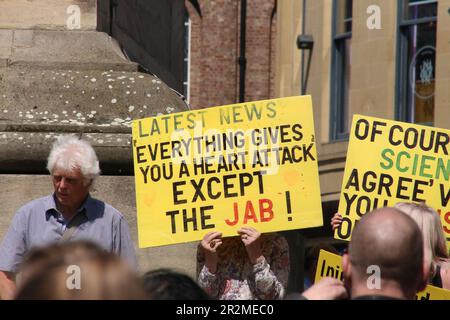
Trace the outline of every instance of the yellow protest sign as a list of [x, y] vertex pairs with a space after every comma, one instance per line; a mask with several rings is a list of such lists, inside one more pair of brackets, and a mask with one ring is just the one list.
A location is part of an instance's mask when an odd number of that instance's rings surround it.
[[450, 300], [450, 291], [430, 285], [428, 285], [423, 291], [419, 292], [416, 296], [416, 300]]
[[133, 122], [133, 148], [139, 242], [141, 248], [201, 240], [207, 232], [218, 230], [225, 236], [235, 236], [241, 226], [252, 226], [261, 232], [266, 232], [322, 226], [322, 214], [311, 96], [304, 96], [245, 103], [191, 111], [137, 120]]
[[[325, 277], [331, 277], [343, 281], [342, 257], [339, 255], [331, 253], [322, 249], [320, 252], [317, 265], [315, 277], [315, 283]], [[416, 294], [416, 300], [450, 300], [450, 291], [430, 285], [429, 285], [422, 291]], [[372, 275], [372, 273], [368, 271], [368, 275]], [[381, 272], [382, 275], [382, 269]]]
[[316, 271], [315, 278], [315, 284], [320, 280], [325, 277], [331, 277], [343, 281], [342, 256], [329, 252], [325, 250], [321, 249], [319, 255]]
[[367, 212], [379, 207], [392, 206], [399, 202], [424, 202], [431, 207], [437, 210], [440, 215], [448, 245], [450, 238], [450, 159], [449, 155], [450, 147], [450, 130], [436, 128], [370, 117], [355, 115], [353, 119], [338, 212], [343, 216], [343, 222], [334, 234], [336, 239], [350, 240], [351, 233], [357, 221]]

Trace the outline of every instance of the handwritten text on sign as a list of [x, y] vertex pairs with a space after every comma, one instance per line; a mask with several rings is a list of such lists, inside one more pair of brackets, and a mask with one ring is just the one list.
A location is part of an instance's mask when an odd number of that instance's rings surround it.
[[237, 235], [237, 230], [244, 225], [250, 225], [262, 232], [296, 229], [322, 225], [322, 219], [315, 138], [311, 100], [309, 96], [305, 96], [246, 103], [192, 111], [137, 120], [133, 124], [133, 148], [137, 203], [139, 242], [140, 247], [147, 247], [199, 240], [209, 231], [218, 230], [226, 236]]
[[450, 130], [441, 129], [393, 121], [354, 115], [339, 206], [339, 212], [343, 217], [343, 222], [336, 232], [335, 236], [340, 239], [349, 240], [353, 229], [358, 220], [367, 212], [379, 207], [392, 206], [399, 202], [425, 202], [440, 214], [448, 246], [450, 242]]

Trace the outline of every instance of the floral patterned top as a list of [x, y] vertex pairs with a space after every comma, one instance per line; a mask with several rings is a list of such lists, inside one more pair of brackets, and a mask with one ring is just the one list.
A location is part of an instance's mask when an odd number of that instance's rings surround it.
[[[289, 251], [288, 244], [285, 238], [277, 234], [262, 234], [262, 252], [265, 259], [253, 265], [251, 264], [244, 246], [239, 237], [231, 238], [225, 238], [223, 244], [218, 248], [219, 260], [216, 273], [212, 274], [204, 264], [205, 259], [202, 247], [199, 245], [197, 252], [197, 271], [199, 284], [212, 298], [224, 300], [282, 299], [285, 294], [290, 270]], [[226, 240], [231, 240], [232, 244], [227, 247]]]

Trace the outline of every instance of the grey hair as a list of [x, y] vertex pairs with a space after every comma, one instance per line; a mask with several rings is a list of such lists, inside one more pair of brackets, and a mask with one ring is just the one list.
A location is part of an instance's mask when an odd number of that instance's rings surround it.
[[84, 140], [79, 139], [74, 136], [67, 135], [63, 136], [60, 136], [54, 143], [48, 158], [47, 168], [52, 175], [55, 169], [59, 169], [65, 171], [71, 171], [76, 169], [80, 170], [87, 184], [94, 181], [100, 174], [99, 162], [96, 154], [90, 143]]

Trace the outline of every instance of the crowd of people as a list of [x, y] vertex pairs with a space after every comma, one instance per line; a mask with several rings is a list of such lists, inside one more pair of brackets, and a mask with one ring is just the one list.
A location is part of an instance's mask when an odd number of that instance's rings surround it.
[[[127, 223], [122, 214], [109, 204], [91, 197], [90, 189], [100, 173], [99, 163], [94, 150], [89, 143], [72, 136], [62, 136], [55, 142], [48, 158], [48, 167], [54, 187], [54, 194], [29, 202], [18, 210], [0, 246], [0, 299], [96, 299], [153, 299], [196, 300], [219, 299], [227, 300], [242, 299], [300, 299], [305, 300], [328, 299], [411, 299], [428, 284], [450, 290], [450, 262], [440, 218], [436, 211], [424, 204], [400, 203], [393, 207], [380, 208], [364, 215], [354, 229], [346, 252], [342, 258], [343, 281], [332, 278], [325, 278], [315, 284], [312, 280], [315, 266], [314, 262], [308, 270], [310, 282], [304, 292], [288, 293], [287, 288], [290, 270], [289, 246], [285, 238], [276, 232], [263, 234], [251, 227], [241, 227], [235, 237], [222, 237], [222, 233], [215, 231], [206, 234], [197, 249], [197, 279], [169, 269], [152, 270], [139, 277], [137, 270], [137, 258]], [[366, 271], [374, 265], [381, 271], [378, 286], [367, 285], [371, 274]], [[331, 221], [334, 230], [342, 223], [342, 216], [337, 213]]]

